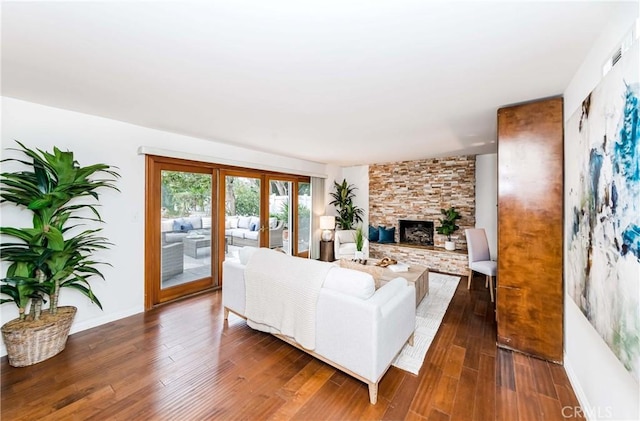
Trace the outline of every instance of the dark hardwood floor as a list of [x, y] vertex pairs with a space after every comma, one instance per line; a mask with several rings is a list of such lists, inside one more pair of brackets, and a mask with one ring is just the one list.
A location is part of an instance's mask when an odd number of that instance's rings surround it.
[[231, 314], [228, 324], [224, 323], [220, 292], [198, 296], [73, 335], [69, 339], [66, 350], [49, 360], [27, 368], [11, 368], [4, 357], [0, 363], [2, 420], [62, 419], [67, 420], [140, 420], [244, 419], [251, 420], [319, 419], [450, 420], [562, 420], [564, 415], [571, 416], [578, 404], [563, 367], [515, 353], [497, 349], [495, 345], [496, 329], [492, 306], [482, 278], [475, 279], [470, 293], [466, 288], [467, 278], [463, 277], [418, 376], [391, 367], [380, 383], [378, 403], [370, 406], [367, 386], [269, 335], [251, 330], [244, 321]]

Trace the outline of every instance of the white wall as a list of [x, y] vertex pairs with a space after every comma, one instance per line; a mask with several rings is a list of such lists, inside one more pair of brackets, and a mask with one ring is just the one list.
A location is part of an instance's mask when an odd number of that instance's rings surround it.
[[[565, 291], [565, 367], [575, 391], [589, 419], [597, 419], [636, 420], [640, 419], [639, 386], [618, 360]], [[601, 73], [602, 66], [607, 59], [638, 17], [638, 2], [629, 2], [619, 7], [586, 57], [583, 63], [564, 92], [565, 123], [580, 106], [582, 101], [597, 85], [602, 78]], [[565, 204], [567, 201], [567, 192], [565, 192]], [[568, 155], [564, 159], [572, 159]], [[565, 224], [569, 223], [565, 217]]]
[[[269, 165], [287, 169], [292, 173], [305, 173], [326, 174], [326, 165], [259, 152], [233, 146], [141, 127], [117, 121], [2, 97], [2, 157], [17, 156], [5, 148], [15, 147], [14, 139], [19, 140], [28, 147], [49, 150], [55, 145], [61, 149], [73, 151], [81, 165], [101, 163], [117, 166], [122, 177], [118, 183], [121, 192], [104, 191], [101, 196], [101, 215], [106, 222], [103, 233], [114, 245], [110, 250], [99, 253], [96, 257], [113, 265], [102, 267], [107, 281], [96, 280], [92, 285], [104, 308], [103, 312], [80, 294], [65, 290], [61, 295], [61, 305], [73, 305], [79, 308], [71, 332], [80, 331], [143, 311], [144, 305], [144, 235], [145, 161], [143, 156], [137, 154], [138, 147], [142, 145], [211, 157], [240, 161], [259, 166]], [[28, 226], [31, 222], [27, 212], [20, 212], [7, 203], [0, 205], [0, 214], [3, 226], [19, 225]], [[14, 305], [5, 304], [0, 307], [1, 321], [5, 322], [18, 316]], [[1, 355], [7, 354], [3, 342], [0, 351]], [[4, 164], [2, 170], [7, 171], [11, 169], [10, 165]], [[6, 263], [2, 268], [2, 274], [6, 269]]]
[[486, 232], [492, 259], [497, 259], [497, 154], [489, 154], [485, 155], [476, 155], [476, 187], [475, 191], [476, 209], [476, 222], [475, 226], [478, 228], [484, 228]]

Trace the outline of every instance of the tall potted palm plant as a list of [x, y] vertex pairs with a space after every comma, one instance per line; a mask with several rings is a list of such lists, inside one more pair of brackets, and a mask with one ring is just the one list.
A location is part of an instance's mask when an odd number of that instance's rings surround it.
[[[0, 174], [0, 203], [9, 203], [32, 213], [33, 226], [28, 228], [0, 227], [0, 234], [11, 240], [0, 243], [0, 258], [10, 264], [4, 278], [0, 279], [1, 303], [13, 302], [18, 308], [19, 317], [4, 324], [1, 329], [10, 365], [17, 367], [31, 365], [49, 358], [63, 350], [76, 311], [75, 307], [58, 307], [61, 288], [71, 288], [81, 292], [102, 309], [101, 303], [93, 293], [89, 281], [94, 276], [105, 278], [96, 266], [103, 262], [94, 261], [92, 255], [95, 251], [108, 248], [110, 244], [107, 239], [98, 235], [102, 228], [82, 230], [81, 220], [103, 222], [96, 206], [87, 200], [98, 200], [97, 189], [108, 188], [117, 190], [114, 182], [120, 175], [105, 164], [97, 164], [81, 168], [71, 152], [64, 152], [54, 147], [53, 153], [30, 149], [18, 141], [23, 158], [4, 159], [24, 165], [24, 170]], [[49, 308], [42, 308], [47, 301]]]
[[353, 199], [355, 198], [355, 190], [358, 188], [353, 185], [347, 183], [346, 179], [343, 179], [342, 183], [334, 182], [334, 191], [330, 193], [330, 194], [333, 199], [330, 204], [335, 206], [338, 212], [338, 216], [336, 217], [337, 227], [344, 230], [349, 230], [353, 228], [353, 224], [361, 222], [364, 211], [353, 203]]

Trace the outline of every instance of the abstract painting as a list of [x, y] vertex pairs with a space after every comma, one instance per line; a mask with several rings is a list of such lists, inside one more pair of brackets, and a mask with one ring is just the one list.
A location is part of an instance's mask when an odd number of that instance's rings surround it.
[[640, 382], [640, 117], [639, 103], [640, 93], [639, 69], [640, 47], [636, 41], [585, 100], [581, 108], [567, 121], [565, 129], [565, 187], [567, 194], [565, 213], [565, 276], [568, 293], [598, 333], [636, 381]]

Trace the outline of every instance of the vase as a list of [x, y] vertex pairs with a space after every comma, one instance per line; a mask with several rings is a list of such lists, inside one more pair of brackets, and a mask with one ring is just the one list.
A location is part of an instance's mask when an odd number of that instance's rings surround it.
[[355, 251], [354, 258], [356, 260], [363, 260], [364, 258], [364, 252], [362, 251]]
[[38, 363], [54, 356], [64, 350], [70, 329], [77, 309], [71, 306], [58, 307], [58, 314], [50, 314], [48, 310], [43, 310], [39, 320], [26, 320], [14, 319], [1, 326], [2, 336], [6, 346], [9, 365], [16, 367], [23, 367]]
[[450, 251], [454, 251], [456, 249], [455, 242], [453, 241], [445, 241], [445, 249]]

